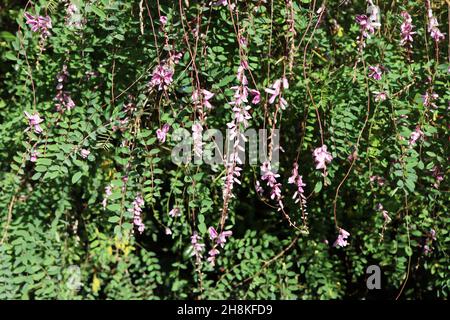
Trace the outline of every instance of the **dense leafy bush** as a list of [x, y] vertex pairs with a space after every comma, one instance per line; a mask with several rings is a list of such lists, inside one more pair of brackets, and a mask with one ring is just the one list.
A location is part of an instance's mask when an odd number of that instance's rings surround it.
[[[448, 5], [443, 1], [330, 1], [258, 0], [240, 1], [88, 0], [24, 2], [6, 0], [1, 5], [0, 54], [1, 58], [0, 117], [1, 196], [0, 291], [1, 299], [100, 299], [323, 299], [367, 297], [366, 267], [379, 264], [384, 275], [383, 292], [385, 298], [447, 298], [450, 292], [448, 191], [449, 123]], [[268, 129], [269, 157], [279, 152], [279, 163], [240, 164], [233, 156], [217, 164], [172, 161], [178, 142], [176, 132], [183, 128], [192, 136], [192, 155], [211, 154], [211, 139], [197, 140], [206, 129], [235, 132], [230, 142], [243, 143], [242, 131], [247, 128]]]

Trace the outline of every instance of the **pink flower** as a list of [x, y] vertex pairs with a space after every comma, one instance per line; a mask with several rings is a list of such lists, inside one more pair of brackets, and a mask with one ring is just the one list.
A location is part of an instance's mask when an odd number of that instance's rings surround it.
[[103, 208], [106, 208], [107, 203], [107, 199], [112, 195], [112, 186], [110, 185], [105, 187], [105, 196], [103, 200], [102, 199], [102, 204]]
[[163, 125], [162, 129], [157, 129], [156, 133], [157, 135], [157, 139], [158, 139], [160, 143], [164, 143], [166, 140], [166, 136], [168, 132], [170, 129], [170, 125], [166, 123], [166, 124]]
[[294, 202], [297, 203], [301, 200], [304, 205], [306, 204], [306, 199], [304, 195], [304, 191], [303, 187], [307, 186], [306, 185], [303, 181], [302, 176], [298, 174], [298, 164], [296, 161], [293, 165], [293, 168], [291, 177], [289, 177], [288, 182], [290, 184], [294, 184], [297, 186], [297, 190], [294, 194], [292, 198], [296, 201]]
[[202, 253], [204, 249], [205, 245], [204, 244], [199, 242], [201, 240], [200, 236], [198, 236], [197, 232], [194, 232], [192, 236], [191, 237], [191, 243], [193, 250], [192, 255], [195, 255], [199, 260], [202, 256]]
[[171, 235], [172, 233], [171, 229], [167, 227], [165, 229], [165, 234], [167, 235]]
[[134, 201], [133, 200], [132, 208], [128, 209], [129, 212], [133, 213], [133, 221], [134, 225], [138, 228], [138, 232], [142, 234], [145, 229], [145, 225], [143, 224], [141, 216], [142, 210], [144, 206], [144, 200], [141, 195], [137, 195]]
[[33, 150], [32, 149], [30, 156], [30, 160], [31, 162], [35, 162], [37, 161], [38, 153], [37, 151]]
[[201, 124], [199, 123], [195, 123], [192, 127], [193, 135], [192, 133], [193, 141], [194, 145], [193, 146], [195, 156], [201, 158], [203, 154], [203, 150], [202, 148], [204, 144], [202, 141], [202, 136], [203, 128]]
[[412, 19], [408, 12], [404, 11], [401, 14], [404, 20], [401, 26], [401, 39], [400, 44], [403, 46], [407, 46], [411, 47], [412, 45], [413, 40], [412, 35], [417, 33], [412, 31], [414, 27], [412, 24]]
[[369, 77], [370, 77], [377, 81], [381, 79], [382, 75], [382, 71], [378, 64], [377, 66], [369, 66]]
[[422, 96], [423, 104], [426, 107], [432, 107], [436, 109], [437, 107], [437, 105], [433, 102], [439, 98], [439, 95], [434, 92], [428, 91], [425, 93], [426, 94]]
[[339, 228], [339, 234], [336, 240], [333, 245], [335, 247], [344, 247], [348, 245], [347, 238], [351, 235], [347, 231], [341, 228]]
[[215, 248], [212, 249], [208, 252], [209, 256], [207, 259], [208, 262], [210, 262], [211, 266], [215, 266], [215, 262], [216, 256], [217, 255], [219, 254], [219, 250], [218, 250]]
[[86, 159], [89, 155], [90, 153], [90, 151], [86, 149], [81, 149], [81, 152], [80, 153], [82, 158]]
[[360, 28], [360, 30], [364, 38], [369, 38], [371, 33], [372, 35], [375, 31], [374, 25], [372, 25], [369, 19], [366, 15], [357, 15], [355, 19], [358, 24], [359, 24]]
[[392, 219], [390, 217], [388, 214], [388, 211], [386, 210], [382, 210], [382, 214], [385, 221], [385, 223], [390, 223]]
[[436, 17], [433, 14], [431, 7], [430, 1], [426, 0], [426, 6], [428, 10], [428, 31], [435, 42], [438, 42], [444, 39], [445, 39], [445, 37], [443, 33], [442, 34], [438, 27], [440, 25], [439, 24]]
[[168, 20], [166, 16], [160, 16], [159, 20], [162, 25], [165, 26], [167, 24], [167, 20]]
[[279, 79], [274, 82], [269, 88], [265, 89], [265, 92], [270, 94], [271, 96], [269, 99], [269, 104], [273, 104], [276, 98], [280, 96], [280, 100], [281, 106], [283, 110], [287, 107], [287, 103], [286, 100], [281, 97], [281, 90], [283, 89], [287, 89], [289, 86], [288, 82], [286, 78], [282, 78], [284, 79]]
[[421, 131], [419, 126], [417, 126], [415, 130], [415, 131], [412, 132], [409, 140], [409, 144], [410, 146], [414, 145], [417, 141], [418, 140], [424, 135], [422, 131]]
[[261, 96], [259, 91], [254, 89], [251, 89], [250, 92], [253, 95], [252, 104], [258, 104], [260, 101], [260, 96]]
[[75, 104], [70, 95], [70, 93], [65, 91], [59, 90], [56, 96], [55, 95], [55, 100], [59, 102], [57, 104], [56, 102], [56, 107], [57, 111], [72, 110], [75, 106]]
[[220, 233], [216, 241], [218, 245], [219, 245], [223, 248], [226, 242], [226, 238], [231, 236], [232, 235], [232, 231], [224, 231]]
[[158, 90], [162, 90], [167, 88], [173, 81], [173, 77], [174, 71], [172, 68], [165, 64], [162, 64], [157, 66], [153, 72], [152, 77], [152, 78], [149, 84], [151, 88], [158, 86]]
[[213, 240], [217, 238], [218, 236], [218, 234], [215, 228], [211, 226], [211, 227], [208, 228], [208, 230], [211, 240]]
[[24, 15], [26, 19], [26, 24], [28, 24], [33, 32], [39, 32], [44, 37], [46, 37], [50, 35], [49, 29], [53, 28], [52, 27], [51, 18], [48, 16], [34, 16], [27, 12], [25, 12]]
[[375, 91], [373, 92], [375, 95], [375, 101], [377, 102], [381, 102], [386, 100], [387, 98], [387, 93], [385, 92], [379, 92]]
[[216, 243], [222, 247], [224, 247], [224, 245], [226, 242], [226, 238], [231, 236], [232, 235], [232, 231], [224, 231], [219, 234], [218, 233], [215, 228], [211, 226], [211, 227], [208, 228], [208, 230], [211, 240], [216, 240]]
[[270, 163], [267, 161], [260, 167], [262, 172], [263, 173], [261, 178], [263, 181], [267, 181], [267, 186], [269, 186], [271, 190], [270, 191], [270, 198], [277, 201], [281, 208], [283, 207], [281, 197], [282, 199], [281, 192], [281, 184], [277, 182], [276, 178], [280, 177], [279, 176], [279, 175], [272, 172]]
[[43, 130], [39, 124], [43, 122], [38, 113], [35, 113], [32, 115], [25, 111], [24, 113], [27, 118], [28, 119], [30, 128], [35, 130], [33, 131], [38, 134], [39, 134], [43, 132]]
[[181, 216], [181, 213], [179, 208], [176, 207], [174, 208], [169, 212], [169, 216], [172, 217], [172, 218]]
[[214, 93], [204, 89], [200, 90], [194, 90], [191, 97], [196, 108], [200, 108], [203, 106], [207, 108], [208, 109], [212, 109], [212, 106], [209, 101], [214, 95]]
[[313, 155], [315, 159], [316, 165], [316, 169], [326, 169], [326, 164], [331, 162], [333, 158], [331, 154], [327, 151], [327, 147], [328, 146], [324, 145], [322, 146], [317, 148], [313, 151]]

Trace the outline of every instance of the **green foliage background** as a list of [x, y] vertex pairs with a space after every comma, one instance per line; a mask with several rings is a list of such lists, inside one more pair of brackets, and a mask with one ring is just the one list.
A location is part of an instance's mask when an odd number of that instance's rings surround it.
[[[366, 1], [292, 1], [295, 33], [288, 26], [289, 9], [284, 1], [237, 1], [238, 17], [225, 6], [210, 6], [208, 1], [127, 1], [118, 0], [76, 1], [86, 22], [80, 30], [65, 24], [65, 2], [37, 0], [26, 11], [52, 16], [52, 34], [42, 46], [23, 18], [25, 3], [7, 0], [0, 5], [0, 213], [1, 233], [0, 256], [0, 299], [325, 299], [362, 298], [370, 296], [365, 284], [367, 265], [379, 264], [384, 274], [382, 297], [394, 299], [405, 285], [401, 299], [448, 298], [450, 290], [448, 192], [449, 122], [448, 5], [443, 1], [433, 1], [433, 11], [446, 38], [437, 49], [426, 31], [426, 10], [424, 1], [379, 1], [382, 26], [369, 40], [361, 55], [355, 42], [360, 31], [353, 17], [366, 11]], [[291, 199], [295, 187], [286, 183], [299, 152], [299, 168], [306, 185], [309, 234], [303, 234], [288, 225], [269, 198], [261, 199], [254, 191], [260, 168], [245, 164], [240, 185], [235, 187], [227, 224], [233, 231], [214, 268], [205, 261], [196, 272], [195, 258], [190, 256], [190, 236], [196, 230], [208, 245], [207, 227], [218, 223], [223, 203], [221, 169], [191, 164], [176, 166], [169, 157], [175, 143], [169, 134], [166, 144], [158, 143], [155, 131], [165, 123], [191, 130], [195, 112], [190, 98], [194, 83], [194, 61], [202, 87], [216, 93], [211, 102], [214, 106], [206, 121], [209, 128], [224, 128], [232, 116], [230, 107], [239, 59], [236, 25], [249, 42], [245, 52], [252, 75], [251, 85], [262, 92], [262, 102], [252, 108], [251, 128], [262, 128], [273, 120], [273, 109], [263, 91], [285, 73], [291, 86], [283, 93], [289, 104], [278, 119], [281, 141], [280, 172], [286, 209], [292, 219], [301, 224], [301, 209]], [[167, 58], [169, 47], [183, 54], [167, 92], [148, 91], [147, 84], [159, 59]], [[66, 63], [70, 74], [65, 90], [69, 90], [77, 106], [66, 113], [55, 112], [56, 75]], [[334, 157], [325, 180], [315, 167], [311, 151], [322, 144], [315, 106], [320, 114], [324, 140]], [[415, 31], [411, 62], [399, 44], [403, 9], [411, 13]], [[138, 192], [143, 193], [145, 233], [132, 233], [132, 218], [127, 210]], [[42, 136], [28, 130], [24, 112], [36, 110], [44, 118]], [[136, 108], [125, 132], [113, 131], [111, 126], [124, 117], [124, 105], [130, 102], [132, 94]], [[339, 225], [351, 233], [349, 247], [333, 248], [337, 234], [333, 217], [334, 202]], [[68, 286], [70, 265], [80, 267], [82, 287], [77, 291]], [[420, 97], [432, 87], [439, 96], [436, 109], [427, 110]], [[381, 81], [367, 78], [368, 65], [383, 64], [385, 71]], [[418, 124], [425, 135], [412, 149], [408, 145], [408, 139]], [[431, 170], [438, 165], [445, 178], [436, 188]], [[380, 202], [393, 220], [384, 228], [383, 216], [375, 207]], [[102, 205], [105, 186], [112, 184], [113, 191], [105, 210]], [[388, 91], [388, 101], [375, 102], [373, 91]], [[181, 207], [181, 217], [174, 219], [167, 215], [174, 205]], [[29, 162], [30, 150], [34, 145], [40, 154], [36, 163]], [[383, 187], [369, 181], [372, 175], [385, 177]], [[162, 32], [158, 15], [167, 15], [166, 32]], [[79, 152], [82, 147], [92, 151], [87, 159], [81, 159]], [[353, 166], [347, 158], [356, 149], [358, 157]], [[322, 3], [326, 9], [318, 25]], [[436, 241], [430, 238], [431, 229], [436, 230]], [[165, 228], [170, 227], [174, 235], [165, 235]], [[432, 250], [427, 255], [423, 249], [426, 243]], [[194, 28], [202, 35], [196, 38]]]

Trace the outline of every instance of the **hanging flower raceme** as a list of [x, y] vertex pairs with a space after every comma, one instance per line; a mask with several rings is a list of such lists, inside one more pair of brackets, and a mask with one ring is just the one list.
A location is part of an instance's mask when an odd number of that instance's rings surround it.
[[80, 154], [83, 159], [85, 159], [89, 156], [90, 152], [89, 150], [85, 149], [81, 149]]
[[36, 150], [32, 150], [30, 154], [30, 161], [32, 162], [36, 162], [39, 154], [38, 153]]
[[176, 207], [174, 208], [171, 210], [170, 209], [169, 216], [173, 218], [181, 216], [181, 213], [179, 208]]
[[428, 90], [422, 97], [423, 105], [428, 108], [431, 107], [435, 109], [437, 109], [438, 108], [436, 104], [433, 102], [439, 98], [439, 95], [434, 92], [433, 92], [430, 90]]
[[25, 12], [24, 15], [26, 19], [26, 23], [30, 26], [32, 31], [40, 33], [43, 38], [49, 37], [50, 33], [49, 29], [53, 29], [52, 28], [51, 18], [48, 16], [34, 16], [27, 12]]
[[292, 198], [296, 201], [294, 202], [297, 203], [302, 200], [302, 205], [305, 206], [306, 204], [306, 198], [304, 194], [304, 189], [302, 188], [306, 186], [306, 185], [303, 181], [303, 180], [302, 176], [298, 174], [298, 164], [296, 161], [293, 165], [292, 174], [290, 178], [289, 176], [288, 182], [289, 184], [293, 184], [297, 186], [297, 189]]
[[379, 65], [374, 65], [376, 66], [369, 66], [369, 77], [374, 79], [375, 80], [381, 80], [382, 75], [382, 71]]
[[40, 117], [38, 113], [35, 113], [32, 115], [25, 111], [25, 115], [29, 123], [30, 129], [33, 129], [35, 133], [39, 134], [43, 132], [43, 130], [41, 126], [40, 125], [43, 121]]
[[375, 28], [371, 23], [369, 19], [366, 15], [357, 15], [355, 19], [358, 24], [360, 28], [361, 33], [364, 39], [365, 38], [369, 38], [371, 34], [372, 34], [375, 32]]
[[166, 90], [169, 85], [173, 82], [174, 69], [170, 66], [167, 64], [159, 64], [154, 70], [152, 74], [152, 78], [149, 84], [150, 88], [158, 87], [158, 90]]
[[203, 149], [204, 141], [203, 143], [202, 138], [203, 126], [199, 123], [198, 122], [193, 124], [192, 129], [193, 135], [192, 133], [193, 141], [193, 145], [194, 155], [200, 159], [202, 158], [203, 153]]
[[228, 237], [232, 236], [232, 231], [223, 231], [219, 234], [214, 227], [213, 228], [212, 226], [208, 228], [209, 235], [211, 240], [215, 241], [215, 244], [212, 249], [208, 252], [209, 256], [207, 260], [211, 263], [212, 266], [216, 265], [215, 264], [216, 255], [220, 253], [216, 246], [219, 246], [224, 247]]
[[276, 179], [280, 176], [279, 175], [274, 173], [271, 169], [271, 164], [267, 161], [263, 163], [263, 165], [259, 168], [261, 168], [262, 174], [261, 180], [266, 181], [267, 186], [270, 188], [270, 197], [272, 200], [276, 200], [279, 206], [280, 211], [283, 207], [281, 191], [281, 183], [278, 183]]
[[136, 227], [141, 235], [145, 229], [145, 225], [143, 223], [141, 215], [142, 213], [142, 209], [144, 206], [144, 200], [141, 195], [137, 195], [135, 199], [132, 203], [133, 207], [127, 210], [132, 213], [133, 213], [133, 222]]
[[166, 140], [166, 136], [170, 129], [170, 125], [166, 123], [167, 124], [164, 124], [162, 128], [158, 129], [157, 129], [156, 133], [157, 135], [157, 139], [158, 139], [160, 143], [164, 143]]
[[433, 38], [436, 43], [437, 43], [445, 38], [444, 34], [438, 29], [439, 24], [436, 17], [433, 14], [431, 7], [430, 1], [426, 0], [426, 5], [428, 12], [428, 31], [430, 34], [431, 38]]
[[374, 91], [373, 93], [375, 96], [375, 101], [377, 102], [381, 102], [386, 100], [387, 98], [387, 93], [385, 92], [380, 92]]
[[283, 110], [288, 106], [287, 102], [282, 96], [282, 89], [287, 89], [290, 87], [286, 78], [282, 78], [284, 79], [279, 79], [274, 82], [270, 87], [265, 89], [265, 92], [270, 94], [271, 96], [269, 99], [269, 103], [272, 104], [274, 103], [276, 98], [279, 97], [280, 105]]
[[63, 112], [66, 110], [70, 110], [74, 108], [75, 104], [71, 97], [69, 92], [63, 90], [64, 88], [64, 84], [67, 82], [69, 74], [68, 70], [67, 65], [63, 65], [63, 66], [62, 70], [58, 73], [56, 77], [57, 79], [57, 83], [56, 87], [57, 93], [54, 99], [57, 103], [56, 104], [56, 108], [58, 112]]
[[424, 135], [422, 131], [421, 131], [419, 126], [416, 127], [416, 128], [411, 134], [409, 141], [409, 146], [412, 146]]
[[247, 139], [241, 130], [247, 128], [249, 124], [248, 122], [251, 118], [250, 112], [251, 107], [247, 105], [249, 90], [247, 86], [248, 82], [245, 73], [248, 67], [247, 61], [241, 61], [237, 74], [239, 85], [231, 87], [235, 92], [233, 99], [229, 104], [232, 106], [232, 120], [227, 125], [230, 140], [232, 149], [225, 155], [225, 164], [226, 174], [224, 178], [223, 197], [226, 203], [229, 198], [233, 197], [232, 190], [233, 190], [234, 182], [240, 183], [239, 180], [241, 169], [238, 165], [243, 163], [239, 156], [239, 152], [245, 150], [240, 144], [241, 138], [244, 143]]
[[105, 187], [105, 195], [103, 201], [102, 199], [102, 204], [103, 208], [106, 208], [107, 203], [107, 199], [112, 195], [112, 187], [113, 186], [109, 185]]
[[350, 233], [345, 230], [341, 228], [339, 228], [339, 233], [337, 238], [333, 245], [335, 247], [344, 247], [348, 245], [347, 239], [350, 235]]
[[408, 47], [412, 47], [413, 37], [411, 36], [417, 33], [413, 31], [412, 31], [414, 27], [412, 24], [412, 19], [408, 12], [404, 11], [400, 14], [403, 18], [403, 22], [401, 25], [401, 38], [400, 45]]
[[162, 26], [164, 27], [167, 23], [168, 19], [167, 20], [167, 16], [160, 16], [159, 20]]
[[313, 152], [313, 156], [316, 163], [316, 169], [325, 169], [326, 171], [326, 165], [331, 162], [333, 158], [331, 154], [327, 151], [327, 147], [326, 145], [322, 145], [321, 147], [316, 148]]
[[204, 251], [205, 244], [204, 244], [200, 242], [201, 238], [196, 231], [195, 231], [191, 237], [191, 242], [192, 248], [193, 250], [192, 255], [197, 257], [197, 261], [198, 263], [202, 256], [202, 252]]
[[194, 90], [191, 97], [192, 100], [196, 109], [201, 111], [204, 106], [207, 110], [211, 110], [213, 106], [211, 104], [209, 101], [214, 95], [214, 93], [204, 89], [200, 89], [202, 90]]

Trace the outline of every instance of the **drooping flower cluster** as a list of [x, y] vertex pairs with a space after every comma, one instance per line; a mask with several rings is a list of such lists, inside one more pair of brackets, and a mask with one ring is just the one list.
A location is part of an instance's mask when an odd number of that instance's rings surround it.
[[195, 157], [198, 157], [198, 159], [202, 159], [203, 151], [203, 146], [204, 144], [202, 136], [203, 128], [202, 124], [198, 122], [197, 122], [192, 125], [193, 148]]
[[423, 250], [424, 254], [428, 255], [429, 254], [432, 252], [432, 243], [437, 240], [436, 236], [436, 232], [434, 229], [430, 229], [430, 230], [431, 231], [427, 232], [426, 237], [424, 241]]
[[379, 185], [377, 186], [383, 186], [385, 183], [385, 179], [382, 177], [378, 175], [373, 175], [375, 176], [370, 176], [369, 180], [371, 181], [369, 182], [375, 182]]
[[287, 89], [289, 88], [289, 84], [287, 78], [283, 77], [285, 78], [279, 79], [277, 79], [270, 87], [265, 89], [265, 92], [270, 94], [271, 96], [269, 99], [269, 103], [272, 104], [274, 103], [276, 98], [279, 97], [279, 99], [280, 105], [282, 110], [285, 110], [288, 105], [286, 100], [282, 97], [282, 89]]
[[179, 208], [178, 207], [174, 207], [173, 209], [169, 211], [169, 216], [173, 218], [181, 216], [181, 213]]
[[148, 87], [153, 88], [157, 87], [159, 91], [166, 90], [169, 85], [173, 82], [174, 69], [175, 65], [179, 63], [180, 58], [182, 57], [182, 53], [177, 53], [170, 51], [168, 60], [162, 60], [156, 67], [153, 71], [151, 80]]
[[144, 206], [144, 200], [141, 195], [137, 195], [132, 205], [134, 206], [131, 208], [127, 210], [132, 213], [133, 213], [133, 222], [136, 227], [141, 235], [145, 229], [145, 225], [143, 223], [141, 215], [142, 213], [142, 209]]
[[38, 113], [35, 113], [32, 115], [25, 111], [25, 115], [29, 123], [29, 128], [33, 130], [34, 130], [35, 133], [39, 134], [43, 132], [43, 130], [41, 126], [40, 125], [43, 121], [40, 117]]
[[412, 146], [424, 135], [422, 131], [421, 131], [419, 126], [416, 127], [416, 128], [411, 134], [409, 141], [409, 146]]
[[389, 215], [387, 209], [386, 211], [381, 203], [378, 203], [376, 207], [377, 210], [381, 213], [386, 224], [390, 223], [392, 220]]
[[36, 162], [39, 154], [36, 150], [32, 149], [31, 153], [30, 154], [30, 161], [32, 162]]
[[434, 102], [435, 101], [439, 98], [439, 95], [437, 93], [430, 91], [432, 90], [427, 90], [425, 94], [423, 95], [422, 96], [423, 105], [428, 108], [431, 107], [435, 109], [439, 108], [438, 107]]
[[204, 109], [211, 110], [213, 107], [209, 101], [214, 95], [215, 94], [205, 89], [197, 89], [193, 91], [191, 98], [193, 102], [195, 108], [199, 113], [201, 117], [203, 117]]
[[109, 185], [105, 187], [105, 195], [102, 201], [102, 204], [103, 208], [106, 208], [107, 203], [107, 199], [112, 195], [112, 187], [113, 186]]
[[192, 254], [194, 257], [195, 255], [197, 259], [197, 263], [199, 263], [201, 259], [202, 255], [202, 253], [204, 250], [205, 244], [204, 244], [200, 242], [201, 238], [196, 231], [195, 231], [191, 237], [191, 243], [193, 251]]
[[412, 31], [414, 27], [412, 24], [412, 19], [408, 12], [404, 11], [400, 14], [403, 18], [403, 22], [401, 25], [401, 39], [400, 44], [407, 47], [411, 48], [412, 47], [413, 39], [412, 35], [416, 34], [416, 32]]
[[375, 101], [377, 102], [381, 102], [386, 100], [388, 96], [387, 97], [387, 93], [383, 91], [384, 92], [380, 92], [374, 91], [373, 93], [375, 96]]
[[166, 136], [170, 129], [170, 125], [166, 123], [167, 124], [164, 124], [162, 128], [157, 129], [156, 133], [157, 135], [157, 139], [158, 139], [160, 143], [164, 143], [166, 140]]
[[239, 156], [239, 152], [244, 150], [240, 142], [247, 140], [241, 129], [247, 128], [249, 124], [248, 122], [251, 118], [249, 111], [251, 107], [247, 105], [249, 92], [248, 81], [245, 72], [248, 68], [248, 65], [246, 61], [241, 61], [240, 65], [237, 72], [238, 86], [233, 86], [232, 88], [235, 92], [233, 101], [229, 103], [232, 107], [233, 114], [232, 119], [227, 125], [230, 143], [231, 143], [231, 150], [228, 150], [224, 160], [225, 164], [226, 174], [224, 178], [223, 197], [225, 202], [234, 195], [232, 193], [234, 182], [240, 183], [239, 180], [241, 168], [237, 165], [243, 163]]
[[350, 235], [350, 233], [345, 230], [341, 228], [339, 228], [339, 233], [337, 238], [333, 245], [335, 247], [344, 247], [348, 245], [348, 243], [347, 239]]
[[300, 201], [302, 202], [302, 206], [305, 207], [306, 203], [306, 198], [304, 194], [304, 189], [302, 188], [306, 186], [307, 185], [303, 182], [303, 178], [302, 176], [298, 174], [298, 163], [294, 162], [292, 171], [292, 175], [289, 177], [288, 182], [289, 184], [293, 184], [297, 186], [297, 189], [292, 198], [296, 201], [294, 202], [297, 203]]
[[164, 15], [160, 16], [159, 20], [163, 28], [166, 24], [167, 24], [168, 20], [167, 16], [162, 16]]
[[433, 14], [431, 7], [430, 1], [426, 0], [426, 5], [428, 12], [428, 31], [430, 34], [431, 38], [433, 38], [436, 43], [437, 43], [445, 38], [444, 34], [438, 29], [439, 24], [436, 17]]
[[369, 77], [374, 79], [375, 80], [381, 80], [382, 75], [382, 71], [379, 65], [374, 65], [376, 66], [369, 66]]
[[232, 231], [223, 231], [219, 234], [214, 227], [212, 227], [212, 226], [208, 228], [209, 235], [211, 240], [215, 241], [215, 243], [212, 249], [208, 252], [209, 256], [207, 260], [211, 263], [212, 266], [216, 265], [215, 264], [216, 255], [220, 253], [218, 249], [217, 250], [217, 246], [221, 246], [223, 248], [226, 242], [228, 237], [232, 236]]
[[166, 64], [160, 64], [154, 69], [150, 83], [150, 87], [158, 87], [158, 90], [165, 90], [173, 81], [173, 79], [174, 69]]
[[270, 197], [272, 200], [276, 200], [279, 206], [278, 210], [282, 210], [283, 209], [283, 205], [281, 191], [281, 183], [277, 182], [277, 180], [276, 180], [279, 176], [279, 174], [276, 174], [272, 171], [270, 163], [267, 161], [265, 161], [260, 168], [261, 168], [262, 173], [261, 180], [266, 181], [267, 186], [270, 188]]
[[326, 165], [332, 161], [333, 159], [332, 154], [327, 151], [327, 147], [326, 145], [322, 145], [321, 147], [316, 148], [313, 152], [313, 156], [316, 163], [316, 169], [322, 169], [326, 170]]
[[[369, 19], [366, 15], [357, 15], [355, 19], [356, 21], [359, 25], [361, 33], [363, 38], [369, 38], [371, 34], [372, 34], [375, 32], [375, 28], [371, 23]], [[357, 37], [360, 39], [358, 40], [362, 40], [362, 38]]]
[[79, 29], [80, 29], [85, 25], [86, 21], [86, 20], [81, 14], [79, 8], [73, 3], [71, 2], [67, 4], [66, 11], [65, 22], [68, 27]]
[[89, 156], [90, 152], [89, 150], [85, 149], [81, 149], [80, 154], [83, 159], [85, 159]]
[[52, 25], [51, 18], [48, 16], [34, 16], [27, 12], [25, 12], [24, 15], [26, 19], [26, 23], [30, 26], [32, 31], [40, 33], [43, 38], [49, 37], [50, 33], [49, 29], [52, 29]]
[[67, 82], [69, 74], [67, 69], [67, 65], [63, 65], [63, 67], [61, 71], [57, 74], [57, 85], [56, 87], [57, 93], [54, 99], [56, 102], [56, 108], [58, 112], [63, 112], [66, 110], [70, 110], [74, 108], [75, 104], [71, 97], [69, 92], [65, 91], [64, 90], [64, 84]]
[[432, 170], [432, 175], [435, 179], [435, 183], [432, 185], [437, 189], [438, 189], [440, 185], [441, 181], [443, 181], [444, 177], [444, 173], [441, 170], [439, 166], [434, 166]]

